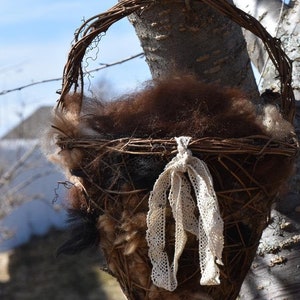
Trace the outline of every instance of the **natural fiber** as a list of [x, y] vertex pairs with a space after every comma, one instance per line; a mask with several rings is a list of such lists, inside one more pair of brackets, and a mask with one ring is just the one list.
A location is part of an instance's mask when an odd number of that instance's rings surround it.
[[[148, 137], [152, 134], [146, 131], [144, 137], [128, 131], [126, 136], [112, 132], [94, 131], [98, 124], [108, 126], [112, 123], [115, 106], [110, 115], [101, 113], [90, 120], [90, 113], [83, 112], [84, 76], [82, 62], [88, 46], [109, 28], [112, 24], [134, 12], [141, 13], [158, 0], [123, 0], [106, 12], [89, 19], [78, 30], [64, 70], [63, 83], [60, 99], [56, 108], [52, 134], [58, 149], [52, 159], [63, 166], [73, 186], [70, 192], [71, 207], [92, 219], [99, 232], [100, 246], [106, 259], [109, 272], [117, 278], [128, 299], [185, 299], [191, 295], [196, 299], [233, 299], [241, 285], [241, 280], [249, 269], [257, 248], [260, 236], [267, 223], [271, 207], [280, 187], [292, 173], [294, 161], [298, 151], [298, 142], [290, 131], [295, 113], [294, 97], [291, 85], [291, 63], [280, 46], [280, 42], [269, 35], [257, 20], [225, 1], [219, 0], [201, 0], [243, 27], [261, 38], [278, 72], [281, 85], [282, 104], [280, 108], [282, 115], [271, 107], [268, 111], [269, 117], [260, 116], [258, 121], [252, 121], [253, 106], [249, 105], [244, 127], [250, 124], [249, 136], [227, 136], [193, 136], [188, 142], [188, 148], [181, 153], [174, 135]], [[209, 230], [215, 232], [215, 238], [220, 243], [215, 247], [209, 247], [216, 261], [211, 264], [213, 274], [205, 278], [205, 265], [202, 260], [206, 255], [207, 246], [212, 244], [208, 238]], [[205, 178], [210, 196], [211, 210], [207, 210], [208, 217], [202, 212], [205, 199], [197, 189], [199, 176]], [[181, 157], [187, 154], [188, 160], [194, 160], [196, 167], [188, 163], [181, 171], [178, 182], [174, 185], [176, 173], [171, 170]], [[161, 247], [158, 255], [164, 254], [165, 273], [169, 273], [172, 280], [156, 269], [155, 247]], [[175, 204], [172, 199], [177, 192], [178, 184], [183, 186], [185, 197]], [[197, 222], [199, 231], [190, 228], [181, 212], [191, 214], [191, 224]], [[165, 234], [159, 245], [152, 241], [154, 234], [162, 235], [164, 230]], [[163, 214], [154, 215], [161, 205], [166, 206]], [[156, 189], [161, 183], [166, 190], [157, 194]], [[218, 285], [200, 286], [200, 279], [204, 284], [221, 283]], [[170, 202], [166, 201], [166, 194], [171, 189]], [[285, 130], [279, 131], [282, 124], [288, 124]], [[197, 83], [187, 80], [188, 84], [198, 87]], [[268, 130], [269, 123], [274, 124], [273, 131]], [[120, 106], [130, 101], [121, 101], [116, 104]], [[226, 91], [221, 96], [232, 98]], [[131, 108], [130, 112], [134, 118], [135, 109]], [[240, 99], [242, 105], [249, 102]], [[244, 119], [242, 113], [237, 120]], [[148, 114], [141, 115], [147, 120]], [[158, 88], [154, 85], [150, 92]], [[240, 112], [232, 110], [232, 115]], [[201, 176], [201, 168], [206, 170]], [[216, 194], [218, 204], [214, 202]], [[178, 129], [186, 128], [184, 124]], [[122, 122], [130, 122], [130, 118]]]

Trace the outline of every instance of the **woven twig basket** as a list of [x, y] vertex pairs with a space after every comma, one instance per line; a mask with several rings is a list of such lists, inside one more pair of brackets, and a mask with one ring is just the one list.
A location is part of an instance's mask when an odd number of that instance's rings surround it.
[[[107, 139], [88, 136], [66, 136], [59, 127], [55, 143], [64, 151], [79, 151], [81, 160], [80, 166], [74, 169], [72, 165], [66, 165], [71, 174], [80, 177], [79, 184], [75, 184], [72, 190], [73, 207], [93, 217], [98, 226], [101, 247], [107, 261], [108, 269], [118, 280], [124, 292], [129, 299], [172, 299], [172, 293], [153, 286], [150, 278], [151, 264], [147, 253], [148, 249], [145, 238], [149, 189], [140, 190], [135, 187], [129, 176], [124, 175], [128, 168], [128, 162], [142, 156], [154, 164], [158, 161], [166, 163], [172, 159], [177, 152], [175, 139], [158, 139], [127, 137]], [[261, 175], [268, 166], [270, 174], [277, 173], [279, 167], [283, 177], [277, 180], [282, 181], [289, 174], [298, 150], [296, 139], [277, 140], [264, 136], [253, 136], [226, 139], [213, 137], [192, 138], [189, 148], [194, 155], [205, 161], [211, 171], [224, 225], [225, 247], [223, 253], [223, 261], [224, 265], [221, 269], [221, 282], [220, 286], [204, 287], [199, 285], [200, 272], [195, 239], [191, 238], [181, 258], [178, 279], [179, 284], [175, 299], [186, 299], [191, 291], [199, 299], [205, 294], [215, 299], [235, 299], [244, 278], [253, 260], [261, 234], [267, 223], [270, 210], [278, 189]], [[64, 71], [61, 97], [56, 108], [56, 114], [67, 113], [71, 105], [65, 102], [66, 96], [73, 93], [79, 93], [79, 101], [82, 101], [84, 89], [82, 62], [88, 46], [114, 23], [134, 12], [141, 12], [153, 4], [156, 0], [124, 0], [109, 10], [86, 21], [75, 34], [75, 42], [70, 52]], [[218, 0], [203, 0], [203, 2], [225, 15], [245, 29], [249, 30], [262, 40], [271, 59], [277, 70], [281, 85], [281, 112], [285, 119], [292, 123], [295, 111], [295, 102], [291, 84], [291, 62], [280, 47], [280, 41], [271, 37], [256, 19], [224, 1]], [[115, 178], [108, 185], [103, 178]], [[168, 217], [168, 226], [172, 227], [172, 218]], [[171, 249], [174, 242], [171, 237], [168, 244]], [[135, 231], [134, 238], [128, 236]]]

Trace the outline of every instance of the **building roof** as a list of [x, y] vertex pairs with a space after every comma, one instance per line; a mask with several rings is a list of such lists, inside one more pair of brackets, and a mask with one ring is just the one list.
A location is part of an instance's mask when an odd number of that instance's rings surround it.
[[15, 127], [2, 137], [2, 139], [36, 139], [40, 138], [43, 131], [49, 124], [50, 116], [51, 116], [52, 106], [43, 106], [39, 108], [34, 112], [34, 113], [24, 120], [22, 121]]

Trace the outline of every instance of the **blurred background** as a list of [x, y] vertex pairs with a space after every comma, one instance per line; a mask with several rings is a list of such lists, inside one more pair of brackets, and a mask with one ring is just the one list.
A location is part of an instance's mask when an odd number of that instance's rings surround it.
[[[115, 4], [117, 0], [63, 1], [54, 0], [30, 1], [5, 1], [1, 0], [0, 25], [0, 203], [0, 299], [122, 299], [122, 295], [113, 278], [100, 270], [101, 258], [98, 253], [87, 253], [74, 257], [55, 257], [55, 251], [66, 238], [66, 229], [65, 195], [68, 188], [63, 174], [44, 157], [39, 146], [44, 131], [49, 125], [49, 117], [59, 95], [55, 92], [61, 88], [61, 77], [76, 30], [87, 19], [106, 10]], [[111, 27], [87, 57], [85, 64], [86, 71], [103, 68], [87, 77], [89, 88], [94, 94], [108, 99], [136, 88], [144, 81], [150, 78], [150, 73], [142, 55], [142, 49], [131, 25], [124, 19]]]

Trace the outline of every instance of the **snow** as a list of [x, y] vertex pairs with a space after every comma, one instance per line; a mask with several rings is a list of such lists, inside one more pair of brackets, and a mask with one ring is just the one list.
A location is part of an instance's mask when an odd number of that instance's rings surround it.
[[33, 235], [44, 235], [52, 228], [63, 229], [66, 225], [66, 214], [64, 202], [66, 190], [63, 186], [57, 183], [65, 180], [63, 175], [44, 157], [39, 148], [37, 140], [0, 140], [0, 202], [1, 214], [4, 215], [0, 221], [0, 252], [8, 251], [16, 247], [29, 241]]

